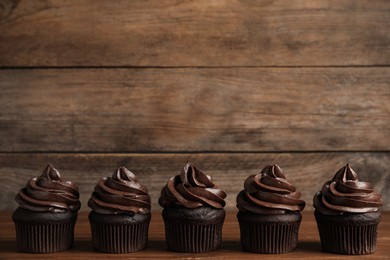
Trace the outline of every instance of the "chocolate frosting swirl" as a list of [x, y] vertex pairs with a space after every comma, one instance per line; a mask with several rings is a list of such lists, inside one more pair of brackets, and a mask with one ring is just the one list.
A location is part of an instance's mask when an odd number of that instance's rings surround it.
[[101, 214], [128, 214], [133, 215], [137, 213], [142, 214], [148, 214], [151, 209], [151, 203], [147, 188], [140, 183], [135, 175], [125, 167], [120, 167], [113, 173], [112, 177], [105, 177], [99, 180], [88, 202], [88, 206], [94, 211]]
[[244, 183], [244, 189], [237, 195], [237, 207], [240, 211], [266, 215], [271, 214], [284, 214], [290, 212], [298, 212], [303, 210], [305, 206], [305, 202], [299, 199], [301, 195], [301, 193], [297, 191], [295, 187], [289, 183], [286, 179], [282, 169], [277, 165], [268, 165], [258, 174], [249, 176]]
[[180, 175], [177, 175], [169, 179], [165, 187], [163, 187], [159, 200], [159, 204], [163, 207], [174, 205], [182, 206], [188, 208], [197, 208], [203, 206], [208, 206], [219, 209], [225, 206], [226, 193], [215, 186], [210, 176], [205, 174], [191, 163], [189, 161], [182, 170]]
[[64, 181], [57, 170], [52, 165], [48, 165], [43, 172], [41, 176], [30, 179], [27, 183], [25, 187], [20, 190], [15, 199], [18, 204], [19, 202], [19, 207], [32, 211], [43, 212], [47, 211], [50, 212], [56, 212], [77, 211], [80, 209], [79, 192], [78, 187], [70, 181]]
[[371, 183], [359, 181], [356, 173], [348, 164], [341, 168], [335, 175], [332, 180], [328, 181], [323, 185], [322, 190], [316, 193], [313, 200], [315, 209], [321, 213], [327, 215], [340, 215], [346, 213], [360, 213], [373, 212], [377, 211], [380, 206], [382, 206], [381, 195], [375, 192]]

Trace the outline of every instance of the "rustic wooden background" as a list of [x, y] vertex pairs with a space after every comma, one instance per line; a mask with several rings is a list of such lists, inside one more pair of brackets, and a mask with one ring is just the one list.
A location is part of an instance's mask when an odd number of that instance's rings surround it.
[[308, 210], [312, 210], [312, 197], [335, 172], [348, 161], [363, 179], [374, 183], [376, 190], [383, 194], [384, 210], [390, 209], [390, 1], [350, 0], [275, 0], [259, 1], [237, 0], [141, 1], [65, 0], [0, 0], [0, 210], [15, 209], [14, 196], [30, 177], [39, 175], [46, 163], [52, 163], [65, 178], [76, 182], [80, 187], [83, 210], [87, 210], [86, 203], [98, 178], [110, 175], [115, 168], [122, 165], [133, 171], [150, 190], [155, 211], [161, 208], [156, 204], [160, 190], [170, 176], [177, 175], [188, 159], [213, 176], [216, 183], [228, 192], [228, 209], [235, 209], [235, 198], [246, 176], [259, 172], [264, 165], [277, 163], [285, 169], [288, 179], [301, 190]]

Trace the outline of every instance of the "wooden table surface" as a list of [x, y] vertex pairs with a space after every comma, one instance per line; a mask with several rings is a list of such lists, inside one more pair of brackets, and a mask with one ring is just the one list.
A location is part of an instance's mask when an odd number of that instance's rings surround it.
[[87, 212], [80, 212], [76, 226], [74, 247], [70, 250], [58, 253], [50, 254], [32, 254], [20, 253], [16, 251], [15, 235], [14, 226], [11, 219], [11, 212], [0, 212], [0, 259], [20, 259], [24, 258], [35, 259], [44, 259], [48, 258], [69, 259], [114, 258], [139, 259], [153, 259], [157, 258], [164, 259], [172, 258], [185, 259], [201, 259], [205, 258], [222, 259], [248, 259], [257, 257], [264, 259], [296, 258], [301, 259], [337, 259], [344, 258], [353, 259], [357, 258], [362, 259], [390, 259], [390, 212], [386, 212], [382, 213], [382, 220], [379, 227], [378, 247], [376, 253], [370, 255], [360, 256], [347, 256], [325, 253], [321, 251], [318, 232], [312, 212], [304, 212], [299, 235], [299, 242], [296, 250], [288, 254], [276, 255], [258, 255], [241, 251], [239, 240], [239, 227], [236, 218], [236, 212], [230, 211], [227, 215], [223, 229], [223, 241], [220, 250], [209, 253], [201, 254], [186, 254], [167, 251], [164, 239], [164, 228], [162, 218], [160, 212], [153, 212], [149, 233], [149, 243], [147, 249], [137, 253], [113, 255], [94, 252], [92, 249], [90, 239], [90, 229], [87, 217]]

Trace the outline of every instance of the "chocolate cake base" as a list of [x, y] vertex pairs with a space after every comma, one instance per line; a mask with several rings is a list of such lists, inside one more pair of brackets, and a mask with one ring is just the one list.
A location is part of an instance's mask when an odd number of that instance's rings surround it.
[[201, 253], [213, 251], [219, 248], [220, 246], [222, 235], [222, 228], [225, 217], [225, 213], [224, 209], [217, 209], [209, 207], [202, 207], [191, 209], [172, 206], [174, 207], [166, 207], [162, 213], [165, 224], [165, 228], [166, 240], [169, 251], [170, 250], [178, 252], [195, 253]]
[[272, 254], [278, 254], [290, 252], [296, 248], [298, 240], [298, 232], [302, 217], [301, 213], [290, 213], [279, 215], [260, 215], [248, 212], [243, 212], [239, 211], [237, 215], [240, 227], [240, 239], [243, 250], [255, 253]]
[[89, 219], [91, 227], [92, 237], [92, 242], [94, 250], [107, 253], [127, 253], [139, 251], [143, 249], [147, 246], [149, 225], [151, 218], [151, 214], [136, 214], [132, 215], [126, 214], [121, 214], [111, 215], [101, 214], [91, 211], [89, 215]]
[[74, 235], [74, 228], [77, 217], [77, 212], [71, 212], [71, 211], [55, 213], [49, 212], [36, 212], [21, 208], [17, 208], [13, 214], [12, 218], [15, 224], [17, 249], [22, 252], [37, 253], [53, 253], [69, 249], [73, 245]]
[[377, 228], [380, 221], [380, 212], [360, 213], [349, 213], [341, 215], [325, 215], [317, 211], [314, 212], [320, 236], [322, 248], [323, 251], [340, 254], [353, 255], [361, 255], [374, 253], [376, 249], [377, 237]]

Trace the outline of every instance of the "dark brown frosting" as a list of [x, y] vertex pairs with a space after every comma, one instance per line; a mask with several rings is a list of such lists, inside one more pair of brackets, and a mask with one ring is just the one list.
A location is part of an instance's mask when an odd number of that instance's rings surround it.
[[159, 200], [159, 204], [163, 207], [174, 205], [181, 206], [188, 208], [197, 208], [203, 206], [209, 206], [215, 208], [223, 208], [225, 204], [226, 193], [215, 186], [210, 176], [205, 174], [191, 163], [189, 161], [182, 170], [180, 175], [177, 175], [169, 179], [165, 187], [163, 187]]
[[151, 208], [150, 195], [149, 197], [147, 188], [141, 184], [133, 173], [124, 167], [120, 167], [113, 173], [112, 177], [107, 177], [100, 179], [94, 190], [91, 197], [88, 202], [88, 206], [94, 211], [101, 214], [127, 214], [134, 215], [135, 213], [144, 214], [148, 214]]
[[305, 206], [305, 202], [299, 199], [301, 195], [301, 193], [297, 191], [295, 187], [289, 183], [286, 179], [282, 169], [277, 165], [268, 165], [258, 174], [249, 176], [244, 183], [244, 189], [237, 195], [237, 207], [240, 211], [266, 215], [271, 214], [284, 214], [290, 212], [298, 212], [303, 210]]
[[359, 181], [356, 173], [348, 164], [341, 168], [335, 175], [332, 180], [328, 181], [323, 185], [322, 190], [316, 193], [313, 200], [315, 209], [326, 215], [338, 215], [346, 213], [365, 213], [378, 211], [379, 206], [382, 206], [381, 195], [375, 192], [371, 183]]
[[19, 203], [19, 207], [32, 211], [43, 212], [47, 211], [52, 212], [78, 211], [80, 209], [79, 192], [78, 187], [70, 181], [64, 181], [56, 169], [50, 165], [48, 165], [43, 172], [41, 176], [30, 179], [27, 183], [25, 187], [20, 190], [15, 199]]

